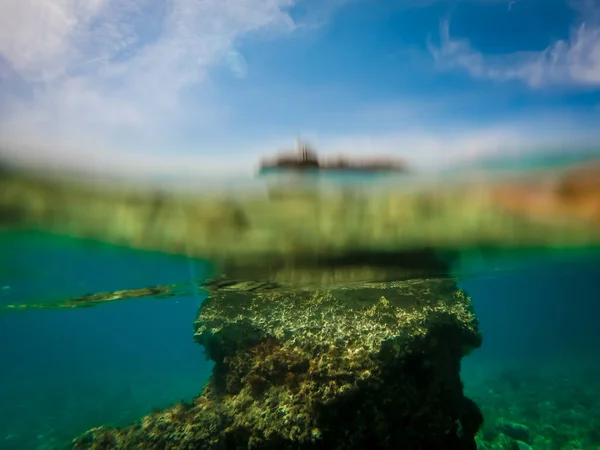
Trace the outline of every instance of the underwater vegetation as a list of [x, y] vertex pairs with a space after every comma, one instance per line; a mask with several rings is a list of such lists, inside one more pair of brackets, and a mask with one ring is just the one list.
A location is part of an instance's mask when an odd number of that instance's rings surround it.
[[181, 403], [165, 410], [152, 413], [133, 426], [117, 429], [102, 427], [93, 429], [75, 440], [74, 448], [108, 449], [113, 448], [204, 448], [208, 449], [251, 448], [261, 449], [396, 448], [400, 441], [407, 448], [476, 448], [474, 437], [483, 420], [480, 409], [464, 395], [460, 374], [460, 358], [481, 344], [477, 320], [471, 308], [470, 300], [450, 279], [422, 279], [399, 282], [362, 283], [335, 289], [295, 289], [287, 291], [249, 290], [244, 283], [215, 291], [201, 306], [195, 325], [195, 340], [206, 348], [207, 356], [215, 362], [212, 376], [201, 394], [190, 404]]

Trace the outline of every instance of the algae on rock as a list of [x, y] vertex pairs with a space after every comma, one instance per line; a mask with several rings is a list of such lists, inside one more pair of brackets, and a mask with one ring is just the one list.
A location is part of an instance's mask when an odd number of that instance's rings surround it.
[[332, 288], [256, 290], [252, 283], [241, 283], [215, 289], [201, 307], [195, 325], [195, 340], [206, 347], [208, 357], [215, 361], [214, 371], [203, 392], [190, 404], [180, 404], [144, 417], [139, 423], [122, 429], [95, 428], [74, 441], [74, 448], [189, 449], [286, 449], [435, 448], [476, 449], [475, 435], [483, 420], [478, 406], [464, 396], [460, 373], [461, 358], [482, 343], [477, 320], [468, 297], [451, 279], [439, 279], [363, 283]]

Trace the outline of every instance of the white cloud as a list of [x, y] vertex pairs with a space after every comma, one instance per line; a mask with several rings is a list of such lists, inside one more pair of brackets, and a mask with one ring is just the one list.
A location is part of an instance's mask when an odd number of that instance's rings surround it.
[[540, 52], [521, 52], [497, 56], [486, 56], [472, 47], [467, 39], [451, 38], [447, 21], [441, 25], [441, 41], [439, 46], [430, 45], [430, 50], [438, 67], [445, 70], [458, 68], [466, 70], [472, 77], [504, 81], [515, 80], [523, 82], [532, 87], [537, 88], [554, 85], [600, 86], [600, 26], [591, 13], [587, 20], [573, 27], [568, 39], [556, 41]]
[[[291, 0], [0, 0], [0, 148], [9, 157], [44, 167], [63, 167], [146, 177], [155, 175], [208, 176], [234, 172], [252, 174], [259, 156], [292, 144], [287, 133], [266, 142], [260, 139], [250, 142], [229, 128], [219, 143], [202, 136], [202, 131], [217, 127], [229, 112], [213, 94], [208, 69], [223, 63], [239, 78], [252, 70], [235, 44], [246, 33], [266, 29], [286, 32], [297, 27], [287, 12]], [[463, 96], [456, 98], [406, 100], [399, 104], [366, 106], [357, 112], [351, 111], [345, 128], [355, 131], [337, 134], [303, 132], [326, 154], [390, 154], [405, 157], [418, 168], [439, 167], [452, 162], [501, 151], [514, 151], [564, 142], [571, 144], [575, 127], [555, 118], [535, 123], [518, 120], [493, 126], [475, 126], [448, 120], [444, 127], [436, 126], [452, 116], [456, 106], [468, 100]], [[510, 75], [505, 66], [490, 68], [489, 61], [463, 41], [451, 40], [448, 33], [437, 51], [438, 62], [470, 68], [476, 76], [530, 79], [534, 69], [525, 70], [531, 54], [513, 63], [512, 71], [526, 75]], [[177, 143], [169, 145], [171, 137], [180, 138], [186, 127], [195, 128], [200, 144], [195, 157], [177, 154]], [[344, 0], [329, 0], [309, 19], [321, 24]], [[589, 38], [590, 28], [585, 28], [577, 43]], [[190, 86], [197, 91], [192, 101], [186, 99]], [[593, 138], [583, 132], [577, 136], [582, 142]], [[579, 77], [595, 77], [592, 69], [587, 75], [577, 71]], [[562, 53], [577, 53], [572, 44]]]
[[[169, 132], [191, 120], [201, 123], [199, 116], [204, 112], [208, 127], [223, 110], [212, 104], [185, 107], [184, 90], [193, 87], [210, 97], [210, 86], [206, 84], [208, 69], [218, 64], [226, 63], [226, 56], [241, 36], [265, 28], [287, 30], [293, 29], [294, 23], [286, 11], [292, 0], [3, 0], [0, 4], [0, 66], [10, 66], [0, 71], [0, 88], [2, 92], [0, 135], [4, 145], [34, 141], [63, 145], [112, 144], [135, 141], [140, 149], [159, 136], [168, 137]], [[243, 58], [237, 58], [232, 69], [237, 76], [243, 75], [246, 69]], [[27, 95], [16, 94], [17, 85], [26, 87]], [[193, 108], [194, 118], [189, 119]]]
[[0, 52], [16, 71], [29, 80], [38, 81], [52, 80], [66, 72], [68, 62], [74, 58], [75, 47], [72, 43], [74, 36], [83, 28], [87, 27], [92, 19], [105, 7], [103, 0], [83, 1], [60, 0], [39, 2], [32, 0], [9, 0], [0, 3]]

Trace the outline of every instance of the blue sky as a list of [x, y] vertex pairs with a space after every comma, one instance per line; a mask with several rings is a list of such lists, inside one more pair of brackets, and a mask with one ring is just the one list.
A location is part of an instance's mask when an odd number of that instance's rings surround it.
[[395, 154], [423, 169], [492, 154], [507, 154], [549, 148], [566, 150], [598, 142], [600, 123], [600, 3], [590, 0], [414, 0], [395, 1], [341, 0], [73, 0], [4, 0], [0, 6], [0, 145], [9, 157], [103, 171], [135, 171], [146, 174], [252, 171], [259, 157], [291, 145], [297, 133], [309, 139], [325, 154]]

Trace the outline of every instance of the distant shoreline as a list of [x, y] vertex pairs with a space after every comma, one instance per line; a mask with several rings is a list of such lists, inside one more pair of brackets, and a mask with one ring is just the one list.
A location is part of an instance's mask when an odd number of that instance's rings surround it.
[[403, 168], [389, 167], [370, 167], [350, 166], [346, 167], [340, 166], [312, 166], [308, 167], [300, 166], [275, 166], [264, 165], [260, 167], [259, 174], [272, 173], [283, 173], [287, 172], [298, 173], [323, 173], [374, 174], [404, 174], [409, 172]]
[[275, 171], [292, 172], [318, 172], [357, 173], [361, 174], [376, 173], [407, 173], [408, 171], [403, 162], [386, 158], [384, 159], [369, 159], [361, 161], [353, 161], [342, 156], [325, 162], [321, 162], [315, 151], [298, 139], [296, 153], [292, 152], [283, 153], [272, 159], [263, 159], [260, 165], [259, 174]]

